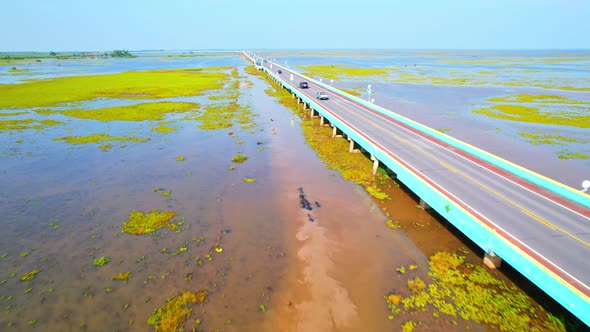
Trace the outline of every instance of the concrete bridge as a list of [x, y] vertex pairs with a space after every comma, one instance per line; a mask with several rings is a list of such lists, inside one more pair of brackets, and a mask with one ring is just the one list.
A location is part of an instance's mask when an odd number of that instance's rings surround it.
[[[590, 195], [545, 177], [416, 122], [272, 62], [245, 51], [244, 55], [292, 95], [313, 116], [319, 117], [322, 124], [333, 127], [333, 137], [344, 137], [350, 142], [349, 152], [365, 151], [370, 154], [374, 173], [381, 164], [419, 197], [422, 206], [436, 211], [485, 251], [484, 262], [489, 268], [497, 268], [504, 260], [590, 327], [590, 264], [586, 260], [590, 255]], [[315, 97], [318, 91], [326, 91], [329, 99], [321, 100]], [[299, 88], [301, 81], [308, 82], [309, 88]]]

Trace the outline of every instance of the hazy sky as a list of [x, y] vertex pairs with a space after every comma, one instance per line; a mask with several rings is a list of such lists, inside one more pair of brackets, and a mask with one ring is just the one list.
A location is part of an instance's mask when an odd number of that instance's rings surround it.
[[335, 48], [356, 49], [377, 48], [400, 49], [590, 49], [590, 0], [326, 0], [96, 0], [3, 0], [0, 9], [0, 51], [41, 51], [139, 49], [278, 49]]

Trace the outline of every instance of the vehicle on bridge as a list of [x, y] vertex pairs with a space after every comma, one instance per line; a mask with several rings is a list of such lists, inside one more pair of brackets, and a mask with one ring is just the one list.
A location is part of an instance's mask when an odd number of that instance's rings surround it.
[[308, 83], [305, 81], [303, 81], [299, 83], [299, 88], [304, 89], [305, 89], [309, 88]]
[[316, 94], [316, 98], [320, 100], [327, 100], [329, 99], [328, 94], [324, 91], [318, 91]]
[[282, 74], [282, 70], [278, 70], [277, 73], [278, 74]]

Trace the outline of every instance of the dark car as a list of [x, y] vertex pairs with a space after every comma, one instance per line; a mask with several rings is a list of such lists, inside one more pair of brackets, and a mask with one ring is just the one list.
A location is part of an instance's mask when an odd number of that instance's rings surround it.
[[277, 72], [278, 74], [282, 74], [282, 70], [278, 70]]
[[303, 89], [305, 89], [309, 88], [308, 83], [304, 81], [303, 81], [299, 83], [299, 87]]

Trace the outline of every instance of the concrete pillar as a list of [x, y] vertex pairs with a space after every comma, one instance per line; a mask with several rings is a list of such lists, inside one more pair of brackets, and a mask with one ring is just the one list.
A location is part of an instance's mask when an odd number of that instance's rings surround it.
[[373, 165], [372, 174], [375, 175], [377, 174], [377, 172], [379, 165], [379, 161], [375, 156], [371, 154], [371, 160], [373, 161]]
[[490, 252], [490, 253], [485, 252], [483, 261], [486, 266], [491, 269], [495, 269], [500, 267], [502, 262], [501, 258], [491, 251]]
[[338, 132], [338, 128], [334, 125], [332, 125], [333, 130], [332, 135], [333, 138], [338, 137], [342, 137], [342, 135], [339, 135]]
[[426, 210], [428, 209], [432, 209], [431, 208], [423, 199], [420, 199], [420, 207], [421, 207]]
[[347, 139], [350, 141], [349, 148], [349, 152], [352, 153], [360, 153], [360, 150], [354, 148], [355, 144], [354, 140], [350, 138]]
[[293, 92], [292, 94], [292, 99], [296, 98], [295, 97], [295, 94]]
[[324, 126], [324, 118], [321, 114], [320, 117], [320, 126]]

